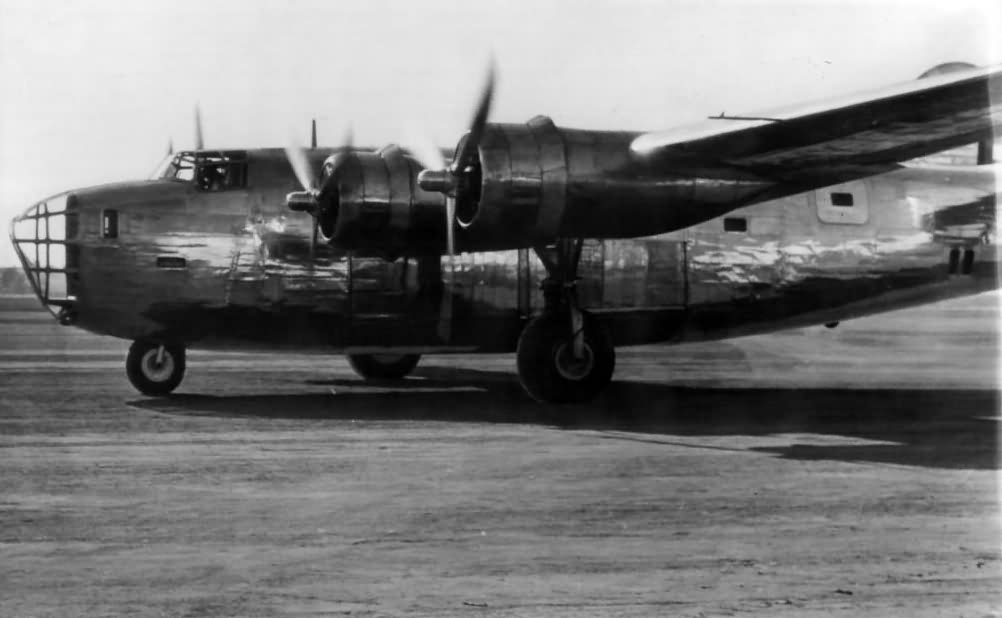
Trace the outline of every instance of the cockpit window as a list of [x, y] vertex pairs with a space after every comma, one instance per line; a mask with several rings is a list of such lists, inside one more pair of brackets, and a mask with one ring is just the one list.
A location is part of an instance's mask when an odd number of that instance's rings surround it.
[[193, 183], [199, 190], [210, 192], [246, 188], [247, 180], [247, 157], [245, 151], [217, 151], [215, 152], [179, 152], [165, 168], [159, 178], [166, 180]]

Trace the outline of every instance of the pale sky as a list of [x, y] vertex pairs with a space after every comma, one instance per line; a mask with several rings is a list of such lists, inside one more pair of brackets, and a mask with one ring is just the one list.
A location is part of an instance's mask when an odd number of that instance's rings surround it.
[[321, 145], [335, 146], [350, 123], [357, 144], [378, 146], [402, 138], [405, 128], [417, 126], [442, 145], [452, 146], [467, 125], [490, 55], [495, 57], [499, 75], [492, 121], [521, 122], [537, 114], [550, 114], [558, 125], [599, 129], [657, 130], [699, 120], [710, 114], [750, 112], [905, 81], [944, 61], [962, 60], [981, 65], [1002, 63], [1002, 4], [993, 0], [801, 1], [509, 0], [505, 1], [415, 0], [265, 2], [218, 0], [132, 1], [0, 0], [0, 266], [16, 263], [7, 237], [9, 219], [36, 201], [60, 191], [109, 181], [145, 178], [163, 157], [170, 138], [178, 149], [193, 147], [193, 107], [200, 103], [207, 147], [283, 146], [293, 134], [307, 140], [310, 117], [318, 118]]

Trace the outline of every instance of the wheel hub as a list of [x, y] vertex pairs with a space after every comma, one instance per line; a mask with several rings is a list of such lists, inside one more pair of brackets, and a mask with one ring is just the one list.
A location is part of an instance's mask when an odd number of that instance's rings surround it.
[[554, 361], [557, 371], [563, 378], [573, 381], [579, 381], [588, 377], [594, 368], [594, 355], [590, 346], [585, 342], [582, 347], [582, 353], [580, 357], [576, 357], [574, 353], [574, 345], [570, 342], [564, 342], [557, 347], [554, 354]]
[[158, 349], [150, 349], [142, 357], [141, 367], [144, 375], [150, 380], [154, 382], [164, 382], [171, 378], [174, 371], [175, 365], [173, 357], [169, 352], [164, 352], [160, 361], [157, 360], [158, 353]]

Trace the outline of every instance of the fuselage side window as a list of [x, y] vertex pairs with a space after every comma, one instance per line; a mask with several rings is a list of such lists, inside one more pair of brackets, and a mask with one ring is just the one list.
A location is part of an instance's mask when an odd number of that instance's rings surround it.
[[868, 189], [865, 181], [851, 181], [823, 189], [817, 190], [811, 193], [814, 197], [818, 218], [824, 223], [850, 225], [862, 225], [867, 223], [869, 219], [869, 210]]
[[852, 193], [844, 192], [831, 192], [831, 205], [838, 207], [853, 207], [854, 202]]
[[743, 217], [729, 217], [724, 219], [723, 223], [725, 232], [747, 232], [747, 220]]

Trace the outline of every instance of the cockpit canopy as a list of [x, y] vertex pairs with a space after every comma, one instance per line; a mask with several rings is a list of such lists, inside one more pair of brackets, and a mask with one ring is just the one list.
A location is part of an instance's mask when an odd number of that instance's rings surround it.
[[200, 191], [223, 191], [246, 188], [247, 182], [247, 151], [181, 151], [174, 155], [156, 176], [160, 179], [194, 184]]

